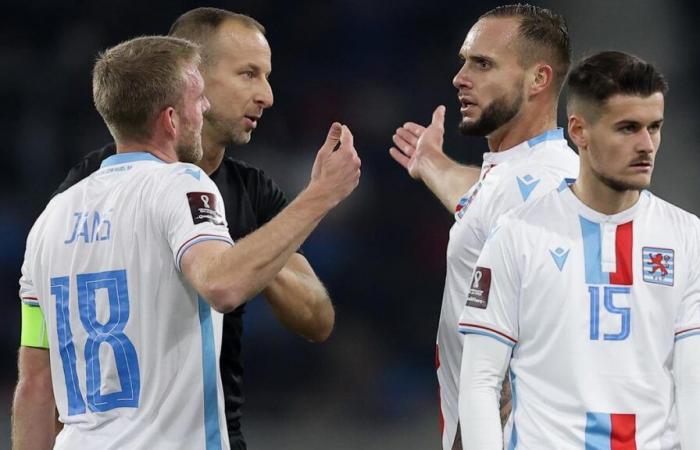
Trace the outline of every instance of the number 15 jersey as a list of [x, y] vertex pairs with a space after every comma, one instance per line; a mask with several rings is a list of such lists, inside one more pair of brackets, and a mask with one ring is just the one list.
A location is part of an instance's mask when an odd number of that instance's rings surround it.
[[165, 164], [148, 153], [124, 153], [107, 158], [97, 172], [53, 199], [29, 232], [19, 291], [24, 304], [41, 307], [48, 337], [54, 397], [64, 426], [55, 443], [57, 449], [228, 449], [218, 362], [220, 348], [222, 316], [213, 310], [186, 281], [180, 270], [180, 260], [189, 247], [204, 240], [220, 240], [232, 244], [224, 218], [223, 202], [215, 185], [197, 166], [179, 163]]
[[467, 303], [460, 319], [460, 332], [487, 335], [513, 348], [511, 367], [513, 400], [512, 431], [506, 437], [505, 448], [529, 449], [646, 450], [678, 449], [677, 421], [674, 404], [674, 380], [672, 374], [674, 343], [681, 339], [700, 339], [700, 221], [696, 217], [644, 191], [633, 208], [608, 217], [585, 206], [565, 184], [557, 190], [508, 216], [493, 232], [477, 262]]

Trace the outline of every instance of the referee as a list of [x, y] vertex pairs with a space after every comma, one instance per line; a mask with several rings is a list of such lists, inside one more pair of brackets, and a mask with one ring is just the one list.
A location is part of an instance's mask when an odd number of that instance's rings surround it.
[[[205, 83], [205, 94], [211, 103], [202, 131], [203, 158], [198, 164], [217, 185], [223, 198], [230, 235], [235, 240], [244, 237], [276, 216], [288, 203], [285, 194], [276, 183], [261, 170], [225, 155], [226, 146], [247, 144], [265, 109], [273, 105], [273, 94], [267, 78], [271, 70], [271, 51], [262, 25], [250, 17], [215, 8], [197, 8], [184, 13], [172, 25], [168, 35], [187, 39], [200, 44], [203, 60], [201, 70]], [[290, 330], [314, 342], [321, 342], [328, 338], [333, 328], [335, 313], [327, 292], [304, 256], [297, 251], [263, 293], [277, 318]], [[240, 425], [241, 407], [243, 402], [241, 346], [243, 305], [224, 317], [220, 370], [223, 385], [228, 433], [232, 450], [247, 449]], [[114, 143], [90, 153], [71, 170], [56, 192], [62, 192], [98, 169], [102, 161], [115, 153]]]

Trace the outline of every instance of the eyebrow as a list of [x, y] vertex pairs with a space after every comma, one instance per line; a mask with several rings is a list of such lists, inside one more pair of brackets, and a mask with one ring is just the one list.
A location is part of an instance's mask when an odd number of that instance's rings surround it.
[[[624, 119], [614, 123], [614, 126], [627, 125], [642, 125], [642, 122], [638, 121], [639, 120], [628, 119]], [[664, 118], [660, 118], [660, 119], [650, 122], [649, 125], [654, 125], [661, 124], [664, 122]]]

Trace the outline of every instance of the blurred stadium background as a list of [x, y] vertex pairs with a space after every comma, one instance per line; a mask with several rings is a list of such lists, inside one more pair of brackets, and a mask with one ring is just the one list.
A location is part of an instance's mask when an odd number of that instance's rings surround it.
[[[459, 112], [451, 80], [460, 65], [456, 54], [469, 27], [482, 12], [505, 2], [344, 0], [293, 2], [272, 1], [150, 2], [123, 1], [99, 2], [35, 0], [26, 2], [4, 2], [1, 23], [0, 128], [5, 139], [5, 163], [0, 166], [0, 274], [0, 316], [5, 317], [0, 333], [0, 450], [9, 448], [10, 411], [20, 327], [17, 283], [27, 231], [67, 171], [83, 155], [111, 140], [91, 101], [90, 72], [97, 51], [140, 34], [164, 34], [178, 14], [197, 6], [216, 6], [252, 15], [266, 26], [273, 53], [274, 107], [266, 112], [249, 146], [229, 149], [234, 156], [260, 166], [274, 176], [292, 198], [305, 184], [316, 151], [333, 119], [350, 124], [364, 167], [360, 187], [347, 203], [327, 217], [305, 245], [306, 255], [330, 290], [337, 309], [337, 326], [330, 340], [321, 346], [310, 344], [282, 329], [259, 298], [251, 303], [246, 314], [244, 342], [246, 402], [243, 423], [250, 449], [438, 449], [439, 443], [436, 383], [433, 370], [434, 342], [444, 278], [444, 253], [451, 217], [421, 184], [412, 181], [387, 155], [394, 129], [407, 120], [427, 122], [435, 105], [447, 104], [446, 150], [460, 161], [478, 162], [486, 147], [484, 140], [460, 137], [456, 130]], [[652, 191], [697, 214], [700, 171], [698, 112], [700, 71], [698, 17], [700, 6], [693, 1], [629, 0], [561, 1], [532, 2], [555, 9], [568, 18], [576, 57], [611, 48], [629, 51], [658, 64], [670, 80], [662, 147]]]

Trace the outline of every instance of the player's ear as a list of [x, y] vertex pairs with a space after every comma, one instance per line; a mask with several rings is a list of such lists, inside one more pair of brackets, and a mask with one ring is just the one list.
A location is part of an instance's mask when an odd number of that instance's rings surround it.
[[551, 65], [538, 63], [534, 66], [530, 75], [530, 84], [529, 89], [530, 95], [537, 95], [546, 90], [552, 84], [554, 73]]
[[571, 113], [568, 118], [568, 133], [570, 138], [579, 150], [586, 150], [588, 146], [587, 130], [586, 126], [587, 126], [585, 118], [581, 114]]
[[173, 137], [176, 135], [179, 124], [179, 117], [176, 110], [172, 107], [169, 106], [160, 111], [157, 116], [155, 122], [156, 127], [161, 129], [169, 136]]

